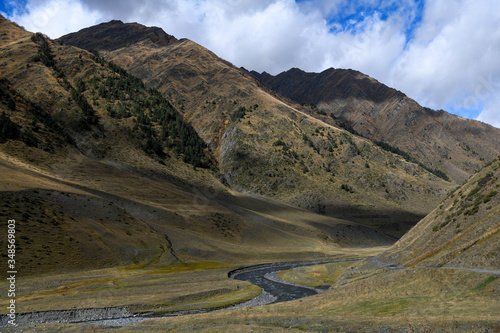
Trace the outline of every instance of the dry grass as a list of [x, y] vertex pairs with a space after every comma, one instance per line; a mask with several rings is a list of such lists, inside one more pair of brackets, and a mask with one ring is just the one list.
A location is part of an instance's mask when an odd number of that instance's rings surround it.
[[[322, 294], [294, 301], [260, 307], [150, 320], [124, 327], [111, 330], [119, 332], [132, 332], [138, 330], [146, 332], [181, 331], [213, 332], [228, 331], [234, 332], [343, 331], [377, 332], [381, 329], [390, 332], [396, 332], [402, 329], [417, 332], [449, 331], [458, 332], [479, 332], [494, 331], [500, 329], [500, 317], [498, 313], [500, 279], [488, 274], [482, 274], [461, 270], [430, 268], [396, 270], [358, 263], [338, 263], [298, 268], [284, 272], [283, 277], [293, 277], [292, 282], [305, 281], [312, 285], [331, 283], [332, 289]], [[255, 292], [250, 285], [240, 281], [228, 280], [225, 275], [229, 268], [219, 268], [220, 264], [212, 263], [197, 263], [188, 267], [180, 265], [165, 267], [154, 267], [149, 270], [126, 269], [95, 272], [86, 276], [89, 280], [83, 285], [74, 286], [75, 290], [80, 288], [80, 299], [84, 293], [92, 297], [103, 292], [115, 302], [122, 296], [141, 302], [140, 306], [130, 304], [131, 310], [154, 310], [161, 312], [202, 307], [221, 306], [249, 297]], [[70, 332], [87, 331], [108, 331], [112, 329], [80, 324], [47, 324], [36, 326], [54, 331], [59, 329]], [[53, 298], [46, 296], [46, 301], [55, 303], [64, 301], [67, 308], [72, 298]], [[114, 277], [114, 287], [105, 286], [103, 279]], [[112, 305], [102, 300], [98, 306]], [[49, 283], [48, 279], [38, 284]], [[68, 281], [75, 277], [66, 276]]]
[[346, 268], [355, 267], [356, 264], [349, 262], [340, 262], [331, 264], [297, 268], [284, 271], [278, 272], [279, 277], [287, 281], [312, 287], [317, 287], [329, 285], [330, 286], [336, 284]]
[[[243, 195], [220, 188], [200, 185], [196, 188], [156, 174], [147, 176], [124, 166], [89, 159], [80, 155], [67, 155], [64, 162], [56, 159], [34, 166], [21, 155], [23, 144], [10, 142], [3, 145], [2, 161], [0, 177], [4, 180], [0, 206], [0, 216], [18, 221], [18, 238], [19, 264], [25, 276], [103, 268], [140, 262], [157, 263], [169, 263], [178, 259], [182, 261], [212, 260], [236, 264], [246, 264], [304, 259], [319, 259], [347, 251], [344, 246], [377, 245], [384, 241], [372, 231], [350, 222], [315, 214], [309, 211]], [[45, 158], [51, 154], [34, 150], [29, 157], [36, 160]], [[197, 177], [206, 177], [208, 182], [212, 176], [201, 173]], [[0, 236], [5, 234], [5, 229], [0, 231]]]
[[[399, 222], [404, 219], [414, 223], [420, 218], [408, 214], [426, 215], [431, 207], [435, 207], [442, 198], [454, 185], [434, 177], [416, 165], [381, 149], [368, 140], [353, 135], [310, 115], [299, 105], [286, 101], [264, 89], [252, 77], [217, 57], [211, 52], [188, 39], [158, 49], [146, 41], [109, 52], [103, 51], [104, 56], [120, 65], [169, 96], [172, 102], [194, 126], [218, 157], [220, 171], [233, 187], [270, 198], [334, 216], [348, 216], [398, 237], [408, 230], [410, 225]], [[236, 121], [230, 119], [233, 112], [242, 107], [247, 110], [245, 116]], [[354, 193], [348, 193], [340, 188], [344, 183], [354, 188]], [[356, 213], [342, 208], [356, 204]], [[280, 138], [287, 146], [274, 145]], [[358, 213], [364, 210], [368, 216], [363, 217]], [[308, 137], [312, 145], [304, 140], [304, 136]], [[396, 212], [402, 216], [391, 217]], [[151, 77], [151, 71], [159, 74]]]
[[[215, 324], [220, 331], [236, 327], [243, 331], [261, 332], [294, 329], [302, 331], [356, 331], [375, 332], [383, 329], [390, 332], [402, 329], [421, 332], [428, 331], [483, 332], [487, 329], [494, 331], [500, 329], [500, 318], [497, 310], [500, 299], [498, 293], [499, 279], [491, 279], [488, 274], [480, 274], [464, 271], [436, 269], [408, 269], [400, 271], [375, 270], [359, 267], [360, 271], [352, 272], [351, 268], [346, 268], [333, 289], [319, 295], [296, 301], [256, 308], [150, 321], [117, 330], [126, 332], [141, 328], [153, 332], [163, 330], [180, 330], [188, 328], [195, 331], [210, 332]], [[309, 273], [300, 268], [296, 274], [308, 277], [312, 274], [317, 276], [319, 269], [311, 266]], [[332, 271], [331, 267], [325, 268], [325, 272]]]
[[[17, 286], [19, 292], [16, 299], [19, 303], [18, 313], [36, 311], [58, 310], [88, 308], [99, 308], [117, 306], [125, 306], [132, 312], [153, 311], [162, 313], [190, 309], [223, 307], [250, 299], [260, 293], [260, 288], [246, 282], [238, 281], [227, 278], [227, 273], [232, 267], [214, 262], [198, 262], [172, 265], [159, 265], [143, 268], [125, 267], [74, 273], [26, 278], [19, 279]], [[0, 304], [4, 305], [5, 299]]]
[[463, 267], [478, 267], [496, 269], [500, 268], [500, 257], [498, 257], [500, 232], [500, 196], [498, 192], [500, 185], [500, 161], [498, 157], [440, 204], [435, 210], [419, 223], [384, 255], [385, 260], [398, 262], [410, 266], [438, 266], [443, 265]]

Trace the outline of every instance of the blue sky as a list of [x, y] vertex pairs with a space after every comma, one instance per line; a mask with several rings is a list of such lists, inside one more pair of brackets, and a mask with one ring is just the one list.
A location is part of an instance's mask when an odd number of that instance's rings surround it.
[[0, 12], [4, 14], [7, 14], [7, 16], [11, 16], [14, 12], [17, 9], [21, 9], [26, 8], [27, 0], [21, 0], [17, 1], [9, 0], [5, 0], [1, 2], [0, 3]]
[[330, 67], [355, 69], [405, 93], [422, 105], [436, 109], [443, 109], [467, 118], [477, 119], [500, 127], [500, 0], [248, 0], [121, 0], [118, 7], [115, 0], [7, 0], [0, 3], [0, 13], [31, 31], [41, 31], [53, 38], [99, 23], [114, 19], [162, 27], [168, 33], [180, 38], [188, 38], [206, 47], [237, 66], [275, 74], [293, 67], [318, 72]]
[[[382, 21], [387, 21], [392, 15], [399, 15], [400, 10], [411, 9], [411, 15], [407, 20], [404, 31], [407, 42], [413, 38], [413, 33], [415, 28], [422, 19], [423, 11], [425, 3], [423, 0], [416, 0], [409, 6], [403, 2], [393, 1], [395, 2], [379, 1], [366, 2], [364, 1], [346, 1], [340, 4], [335, 12], [325, 17], [328, 23], [332, 25], [338, 24], [340, 29], [357, 31], [356, 23], [364, 21], [365, 18], [378, 15]], [[297, 4], [307, 2], [314, 3], [314, 1], [308, 0], [296, 0]], [[337, 27], [330, 29], [333, 34], [338, 31]]]

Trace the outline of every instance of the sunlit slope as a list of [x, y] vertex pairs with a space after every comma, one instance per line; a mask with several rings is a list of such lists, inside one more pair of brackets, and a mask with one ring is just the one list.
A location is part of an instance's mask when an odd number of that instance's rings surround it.
[[25, 275], [81, 270], [131, 264], [146, 266], [153, 264], [207, 260], [234, 263], [285, 260], [315, 256], [321, 257], [341, 251], [341, 247], [354, 247], [389, 244], [392, 239], [373, 229], [352, 222], [319, 215], [309, 211], [230, 191], [219, 180], [217, 161], [191, 126], [167, 99], [115, 65], [85, 50], [57, 44], [41, 34], [33, 34], [2, 18], [0, 22], [1, 36], [0, 120], [2, 128], [0, 140], [1, 213], [4, 218], [17, 220], [19, 267]]
[[201, 46], [187, 39], [172, 41], [167, 45], [161, 45], [149, 37], [130, 45], [125, 39], [121, 46], [105, 47], [98, 36], [114, 33], [123, 29], [128, 37], [132, 26], [115, 20], [59, 38], [61, 43], [98, 49], [102, 56], [115, 62], [163, 93], [194, 127], [209, 147], [218, 163], [218, 169], [232, 189], [262, 196], [330, 216], [341, 217], [367, 224], [398, 237], [439, 203], [453, 184], [431, 174], [416, 164], [380, 148], [369, 140], [359, 137], [310, 115], [310, 110], [288, 100], [265, 88], [247, 72], [235, 67]]
[[433, 211], [390, 249], [382, 258], [402, 264], [412, 266], [434, 266], [500, 269], [500, 179], [500, 161], [498, 157], [475, 175], [465, 184], [456, 190]]
[[436, 111], [423, 107], [401, 92], [389, 87], [362, 73], [349, 69], [328, 69], [320, 73], [308, 73], [296, 68], [294, 68], [274, 76], [264, 73], [250, 72], [266, 85], [296, 102], [315, 106], [310, 114], [333, 123], [340, 121], [349, 128], [372, 140], [386, 144], [393, 148], [401, 150], [430, 169], [442, 172], [453, 181], [461, 184], [500, 153], [500, 129], [481, 122], [462, 118], [441, 110]]

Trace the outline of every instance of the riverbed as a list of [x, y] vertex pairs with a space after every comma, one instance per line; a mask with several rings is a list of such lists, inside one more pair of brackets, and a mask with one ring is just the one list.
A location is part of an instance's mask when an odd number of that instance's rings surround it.
[[[18, 314], [16, 320], [19, 325], [25, 325], [43, 323], [80, 323], [120, 327], [155, 318], [164, 318], [183, 315], [216, 311], [225, 311], [289, 301], [311, 296], [328, 290], [329, 286], [314, 288], [288, 282], [279, 278], [277, 272], [299, 267], [339, 262], [363, 260], [363, 258], [329, 261], [293, 263], [293, 262], [263, 264], [239, 268], [228, 273], [229, 278], [250, 282], [262, 288], [261, 294], [248, 301], [220, 309], [205, 309], [177, 312], [160, 316], [153, 313], [142, 314], [135, 314], [122, 307], [118, 307], [101, 309], [97, 308], [55, 311], [47, 311]], [[0, 327], [7, 327], [7, 315], [2, 315], [0, 319]]]

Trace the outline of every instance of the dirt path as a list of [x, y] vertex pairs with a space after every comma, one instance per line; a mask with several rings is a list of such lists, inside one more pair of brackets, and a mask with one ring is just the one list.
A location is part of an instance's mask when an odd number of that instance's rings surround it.
[[448, 267], [444, 266], [439, 268], [448, 269], [464, 270], [471, 271], [477, 273], [485, 273], [495, 275], [500, 275], [500, 270], [496, 270], [480, 268], [475, 268], [457, 267]]

